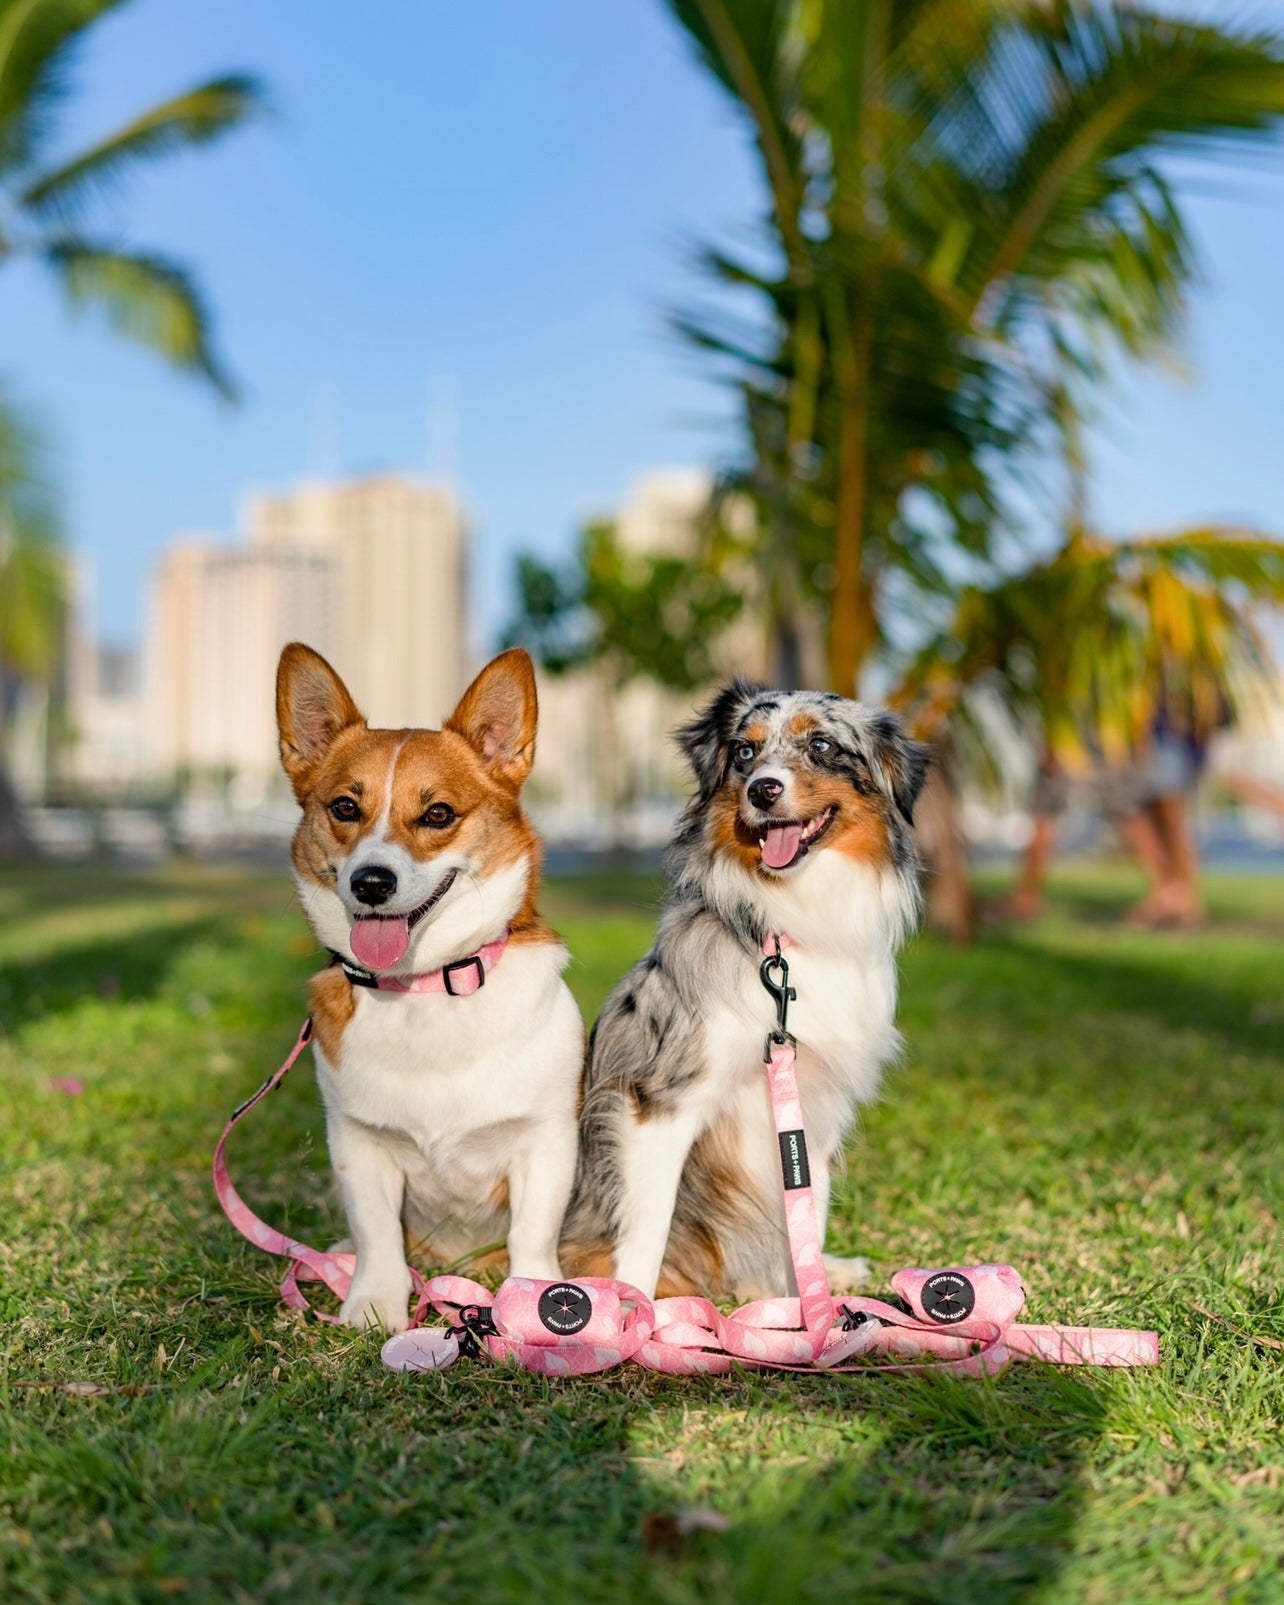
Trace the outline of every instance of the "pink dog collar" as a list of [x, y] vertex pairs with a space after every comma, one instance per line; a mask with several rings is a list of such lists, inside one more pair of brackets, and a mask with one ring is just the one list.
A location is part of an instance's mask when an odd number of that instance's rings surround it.
[[332, 963], [338, 965], [352, 984], [360, 987], [406, 993], [444, 992], [452, 996], [469, 996], [482, 988], [490, 971], [497, 965], [507, 946], [509, 934], [506, 930], [500, 937], [473, 953], [451, 963], [438, 970], [405, 976], [387, 975], [361, 967], [334, 950], [330, 950]]

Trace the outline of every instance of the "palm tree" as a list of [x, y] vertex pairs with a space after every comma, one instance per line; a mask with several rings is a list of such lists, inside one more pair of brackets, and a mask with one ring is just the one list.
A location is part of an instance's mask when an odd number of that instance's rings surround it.
[[[1172, 336], [1195, 268], [1166, 161], [1172, 154], [1215, 156], [1275, 133], [1284, 114], [1284, 40], [1274, 35], [1183, 23], [1119, 0], [666, 0], [711, 72], [736, 101], [753, 131], [769, 198], [764, 253], [702, 252], [701, 261], [723, 294], [718, 306], [681, 316], [680, 330], [719, 357], [742, 392], [752, 460], [740, 479], [763, 508], [769, 594], [808, 601], [827, 617], [829, 683], [850, 694], [870, 653], [885, 641], [892, 612], [937, 615], [956, 585], [960, 558], [990, 556], [1013, 478], [1054, 486], [1066, 435], [1078, 429], [1114, 350], [1145, 357]], [[747, 317], [728, 310], [728, 288], [748, 297]]]
[[918, 651], [895, 696], [923, 734], [938, 735], [947, 727], [984, 754], [993, 728], [977, 705], [981, 694], [1004, 707], [1012, 722], [1073, 769], [1093, 754], [1121, 763], [1143, 751], [1158, 718], [1179, 709], [1190, 734], [1202, 740], [1273, 693], [1272, 657], [1259, 628], [1261, 604], [1284, 602], [1284, 545], [1258, 534], [1219, 527], [1109, 541], [1076, 526], [1053, 556], [992, 585], [964, 587], [946, 627]]
[[[1284, 602], [1284, 545], [1255, 533], [1216, 528], [1114, 541], [1074, 524], [1056, 553], [1019, 574], [963, 588], [944, 627], [919, 649], [892, 698], [918, 734], [936, 742], [947, 770], [994, 778], [1002, 773], [1010, 734], [1023, 738], [1067, 772], [1086, 772], [1103, 759], [1114, 768], [1141, 760], [1161, 719], [1203, 744], [1220, 728], [1278, 696], [1270, 653], [1258, 626], [1262, 604]], [[929, 917], [958, 941], [973, 933], [976, 909], [966, 875], [966, 854], [952, 787], [936, 787], [925, 823], [935, 873], [929, 885]]]
[[187, 269], [154, 252], [131, 250], [88, 226], [94, 202], [138, 163], [209, 143], [264, 111], [263, 93], [253, 79], [237, 74], [209, 80], [144, 111], [75, 156], [50, 165], [47, 158], [72, 62], [88, 30], [125, 0], [0, 0], [0, 261], [28, 257], [44, 262], [74, 306], [98, 306], [119, 332], [154, 349], [175, 365], [199, 374], [230, 398], [234, 385], [212, 349], [209, 314]]
[[0, 857], [28, 851], [30, 844], [4, 758], [10, 701], [22, 680], [46, 680], [54, 669], [60, 644], [65, 594], [65, 573], [53, 498], [41, 469], [41, 443], [0, 390]]
[[[31, 257], [47, 266], [72, 305], [101, 308], [115, 329], [211, 384], [225, 398], [234, 399], [234, 385], [212, 348], [210, 315], [187, 269], [153, 252], [131, 250], [91, 226], [94, 201], [140, 163], [210, 142], [262, 112], [265, 100], [255, 80], [239, 74], [209, 80], [141, 113], [76, 156], [51, 163], [48, 157], [72, 61], [87, 31], [124, 0], [0, 0], [0, 262]], [[24, 848], [25, 832], [5, 764], [4, 728], [8, 689], [17, 679], [47, 679], [55, 662], [65, 604], [65, 574], [51, 498], [38, 470], [36, 441], [7, 397], [0, 393], [0, 852]]]

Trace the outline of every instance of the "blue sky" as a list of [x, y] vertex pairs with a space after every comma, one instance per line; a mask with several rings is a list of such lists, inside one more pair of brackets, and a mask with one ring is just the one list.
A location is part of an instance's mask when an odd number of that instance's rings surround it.
[[[279, 114], [213, 151], [175, 160], [131, 181], [105, 216], [120, 236], [193, 263], [217, 311], [220, 345], [246, 392], [235, 411], [84, 318], [71, 319], [34, 267], [7, 265], [0, 286], [4, 311], [0, 371], [54, 438], [69, 536], [95, 572], [97, 624], [109, 640], [138, 636], [147, 574], [164, 543], [181, 530], [233, 531], [244, 492], [322, 472], [394, 467], [456, 474], [475, 524], [475, 612], [483, 640], [502, 616], [510, 554], [517, 546], [563, 549], [582, 515], [617, 502], [632, 476], [651, 465], [715, 461], [733, 439], [730, 404], [663, 329], [663, 310], [692, 291], [683, 242], [744, 229], [761, 203], [749, 142], [726, 102], [697, 69], [659, 0], [384, 1], [369, 8], [322, 0], [139, 0], [92, 35], [60, 142], [67, 151], [180, 86], [235, 67], [264, 77]], [[1189, 377], [1152, 374], [1125, 379], [1094, 441], [1094, 502], [1102, 524], [1118, 532], [1221, 517], [1284, 528], [1284, 303], [1284, 151], [1191, 202], [1206, 271], [1182, 352]], [[1284, 0], [1251, 9], [1284, 28]]]

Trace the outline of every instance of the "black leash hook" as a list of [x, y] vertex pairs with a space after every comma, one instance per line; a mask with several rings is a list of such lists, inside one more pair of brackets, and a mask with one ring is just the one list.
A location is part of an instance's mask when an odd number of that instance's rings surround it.
[[760, 981], [775, 1001], [777, 1016], [776, 1029], [768, 1034], [764, 1058], [769, 1058], [771, 1044], [783, 1044], [793, 1040], [788, 1030], [788, 1008], [790, 1002], [796, 1000], [796, 990], [789, 985], [789, 966], [781, 948], [779, 937], [774, 936], [775, 952], [766, 956], [760, 966]]

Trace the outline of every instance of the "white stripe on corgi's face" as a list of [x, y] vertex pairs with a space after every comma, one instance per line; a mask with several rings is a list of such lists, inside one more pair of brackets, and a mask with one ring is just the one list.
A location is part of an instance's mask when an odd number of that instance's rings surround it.
[[535, 703], [533, 675], [526, 654], [506, 653], [480, 674], [443, 730], [370, 730], [332, 669], [307, 648], [291, 647], [283, 656], [277, 693], [282, 759], [304, 811], [293, 845], [293, 862], [304, 911], [321, 942], [361, 966], [387, 974], [431, 969], [495, 936], [529, 903], [539, 855], [536, 839], [520, 807], [519, 792], [533, 758]]

